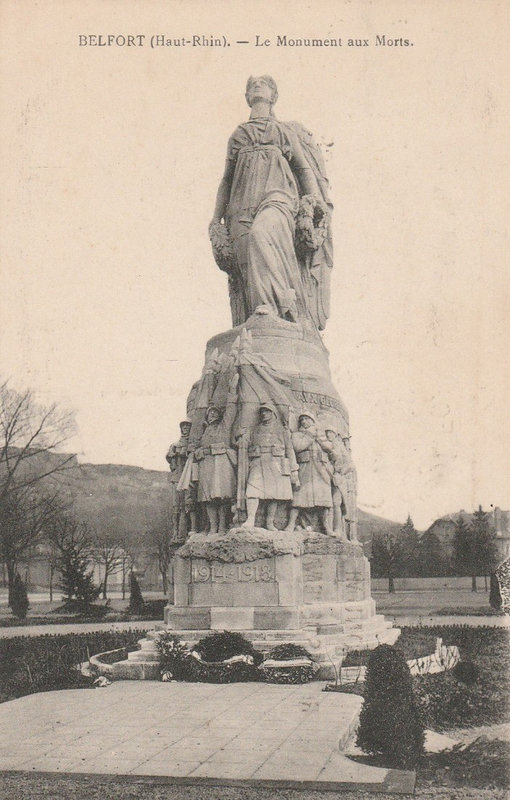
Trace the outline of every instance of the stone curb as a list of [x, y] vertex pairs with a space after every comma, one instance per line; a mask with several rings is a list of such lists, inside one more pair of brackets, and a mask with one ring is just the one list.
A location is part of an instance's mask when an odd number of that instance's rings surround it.
[[22, 774], [29, 774], [33, 776], [71, 777], [75, 780], [87, 782], [95, 778], [99, 778], [103, 781], [114, 782], [121, 780], [127, 783], [158, 785], [237, 787], [246, 787], [276, 789], [291, 789], [347, 792], [360, 791], [376, 793], [414, 794], [416, 775], [414, 771], [395, 770], [389, 769], [383, 781], [379, 783], [370, 782], [322, 781], [318, 780], [310, 781], [306, 780], [300, 781], [288, 779], [234, 779], [197, 776], [176, 777], [159, 775], [139, 775], [135, 773], [124, 774], [71, 772], [59, 771], [36, 771], [12, 770], [0, 772], [3, 776], [14, 776]]

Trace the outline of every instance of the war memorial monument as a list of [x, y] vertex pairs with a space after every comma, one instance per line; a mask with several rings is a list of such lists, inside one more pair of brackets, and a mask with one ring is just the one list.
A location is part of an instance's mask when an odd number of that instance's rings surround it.
[[348, 413], [331, 379], [328, 352], [321, 339], [330, 313], [330, 277], [333, 264], [331, 229], [332, 206], [322, 155], [310, 132], [297, 122], [279, 122], [274, 113], [278, 87], [269, 75], [248, 79], [245, 96], [250, 110], [249, 119], [238, 126], [228, 141], [226, 164], [209, 229], [214, 260], [227, 277], [233, 327], [208, 341], [202, 374], [190, 390], [178, 440], [168, 450], [174, 543], [179, 545], [173, 560], [173, 578], [164, 626], [191, 643], [213, 630], [240, 631], [263, 651], [282, 641], [304, 644], [321, 666], [319, 677], [328, 677], [344, 651], [394, 642], [400, 632], [376, 612], [370, 593], [370, 566], [357, 537], [356, 471], [351, 457]]

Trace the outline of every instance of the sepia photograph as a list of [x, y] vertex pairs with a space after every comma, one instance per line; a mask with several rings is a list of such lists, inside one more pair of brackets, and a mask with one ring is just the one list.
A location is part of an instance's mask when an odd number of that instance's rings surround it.
[[213, 0], [0, 0], [1, 285], [0, 302], [0, 799], [291, 800], [418, 798], [425, 800], [504, 800], [510, 787], [510, 375], [507, 352], [510, 343], [508, 6], [504, 0], [317, 0]]

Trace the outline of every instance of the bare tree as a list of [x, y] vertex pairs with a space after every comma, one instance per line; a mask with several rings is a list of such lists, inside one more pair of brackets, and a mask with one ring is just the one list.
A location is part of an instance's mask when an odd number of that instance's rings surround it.
[[107, 600], [107, 590], [108, 578], [122, 569], [126, 558], [126, 551], [123, 543], [121, 539], [117, 534], [102, 530], [94, 535], [94, 548], [92, 553], [92, 557], [95, 562], [100, 568], [104, 577], [102, 581], [102, 598]]
[[172, 545], [173, 525], [173, 517], [171, 508], [165, 505], [161, 509], [158, 516], [148, 530], [148, 544], [156, 556], [162, 580], [163, 591], [166, 596], [168, 590], [168, 572], [174, 552], [178, 545]]
[[8, 602], [11, 606], [15, 578], [18, 570], [19, 563], [34, 546], [43, 540], [46, 530], [53, 520], [58, 503], [55, 495], [40, 493], [33, 488], [26, 487], [23, 491], [16, 492], [13, 488], [5, 497], [0, 507], [0, 558], [6, 566], [8, 581]]
[[76, 431], [72, 413], [61, 408], [56, 404], [45, 406], [37, 402], [30, 390], [20, 392], [11, 388], [6, 380], [0, 384], [0, 559], [6, 564], [10, 604], [17, 563], [42, 537], [44, 529], [55, 509], [59, 492], [56, 480], [66, 470], [75, 465], [75, 456], [60, 452], [63, 446]]

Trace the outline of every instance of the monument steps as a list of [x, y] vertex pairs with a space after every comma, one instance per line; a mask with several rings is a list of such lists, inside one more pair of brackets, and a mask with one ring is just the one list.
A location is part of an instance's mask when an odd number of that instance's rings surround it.
[[[243, 631], [243, 635], [250, 641], [257, 650], [267, 653], [277, 645], [285, 642], [299, 644], [307, 649], [320, 667], [315, 679], [324, 680], [334, 680], [347, 651], [352, 650], [372, 649], [383, 643], [394, 644], [400, 634], [400, 629], [393, 627], [381, 614], [376, 616], [357, 626], [356, 630], [350, 630], [350, 625], [343, 626], [345, 630], [332, 633], [319, 633], [316, 628], [293, 630], [281, 630]], [[145, 638], [139, 640], [139, 650], [130, 652], [127, 660], [112, 665], [112, 679], [155, 680], [160, 679], [159, 666], [159, 655], [156, 640], [167, 629], [162, 624], [157, 630], [147, 632]], [[186, 631], [171, 631], [190, 646], [211, 633], [211, 630], [188, 630]]]

